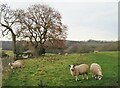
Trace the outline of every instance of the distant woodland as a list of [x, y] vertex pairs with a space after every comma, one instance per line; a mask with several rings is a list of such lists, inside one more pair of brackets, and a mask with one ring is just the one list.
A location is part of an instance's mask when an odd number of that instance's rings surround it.
[[[117, 51], [118, 49], [118, 41], [99, 41], [95, 40], [81, 41], [72, 41], [66, 40], [65, 42], [65, 46], [61, 48], [62, 47], [58, 48], [60, 47], [46, 47], [46, 53], [57, 53], [55, 54], [60, 53], [62, 54], [67, 53], [87, 53], [97, 51]], [[19, 52], [23, 52], [29, 49], [29, 47], [25, 41], [23, 42], [17, 41], [17, 47], [19, 50]], [[12, 41], [1, 41], [0, 45], [2, 42], [2, 50], [12, 50]]]

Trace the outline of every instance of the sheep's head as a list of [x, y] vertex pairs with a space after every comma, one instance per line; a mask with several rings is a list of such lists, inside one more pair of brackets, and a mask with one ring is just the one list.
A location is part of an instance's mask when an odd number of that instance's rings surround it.
[[10, 66], [11, 66], [11, 63], [7, 64]]
[[12, 66], [13, 66], [14, 63], [10, 63], [7, 65]]
[[9, 65], [12, 70], [13, 68], [12, 63], [7, 64]]
[[103, 76], [101, 70], [97, 69], [99, 70], [97, 77], [98, 80], [101, 80]]
[[104, 75], [98, 75], [97, 78], [99, 80], [101, 80], [103, 76]]
[[69, 65], [71, 71], [74, 71], [75, 67], [75, 65]]

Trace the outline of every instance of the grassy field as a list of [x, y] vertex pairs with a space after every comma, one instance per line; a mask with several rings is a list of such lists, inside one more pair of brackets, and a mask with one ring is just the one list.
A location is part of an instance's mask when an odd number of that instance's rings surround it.
[[[21, 70], [19, 69], [14, 72], [10, 72], [9, 75], [5, 76], [3, 76], [3, 86], [41, 86], [45, 85], [46, 86], [117, 86], [118, 84], [118, 52], [99, 52], [97, 53], [89, 53], [84, 55], [76, 54], [69, 54], [68, 56], [62, 55], [46, 55], [38, 58], [28, 59], [23, 59], [22, 61], [25, 67]], [[91, 73], [89, 73], [89, 78], [90, 79], [86, 80], [75, 81], [75, 78], [71, 76], [68, 65], [73, 64], [87, 63], [89, 65], [94, 62], [99, 63], [101, 66], [103, 70], [103, 75], [104, 75], [102, 80], [96, 80], [91, 77]], [[81, 75], [79, 78], [81, 79]]]

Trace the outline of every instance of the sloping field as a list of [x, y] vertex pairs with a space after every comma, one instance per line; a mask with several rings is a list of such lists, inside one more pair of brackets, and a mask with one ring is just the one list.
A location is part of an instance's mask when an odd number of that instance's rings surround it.
[[[68, 56], [62, 55], [51, 55], [49, 54], [38, 58], [28, 59], [23, 59], [22, 61], [25, 67], [21, 69], [18, 69], [14, 72], [9, 72], [9, 74], [3, 76], [3, 86], [117, 86], [118, 84], [118, 52], [97, 52], [99, 53], [95, 53], [81, 54], [83, 55], [77, 54], [69, 54]], [[75, 81], [75, 78], [71, 76], [68, 65], [73, 64], [87, 63], [89, 65], [94, 62], [100, 64], [103, 70], [103, 75], [104, 75], [102, 80], [96, 80], [91, 77], [91, 73], [89, 73], [89, 78], [90, 79], [86, 80]], [[81, 79], [81, 75], [79, 78]]]

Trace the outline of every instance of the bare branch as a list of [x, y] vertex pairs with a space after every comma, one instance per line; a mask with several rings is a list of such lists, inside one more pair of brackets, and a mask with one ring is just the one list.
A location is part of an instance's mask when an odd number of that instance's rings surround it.
[[[27, 10], [20, 12], [19, 10], [19, 16], [17, 20], [20, 25], [21, 23], [21, 30], [23, 30], [23, 33], [22, 31], [21, 35], [27, 37], [25, 38], [29, 38], [30, 42], [35, 46], [39, 47], [39, 44], [44, 45], [45, 45], [45, 43], [49, 41], [53, 44], [52, 45], [58, 40], [60, 42], [59, 40], [64, 40], [66, 37], [66, 31], [67, 27], [65, 28], [61, 21], [61, 16], [59, 12], [54, 10], [54, 9], [46, 5], [43, 5], [38, 4], [30, 6]], [[29, 33], [29, 37], [28, 35]]]

